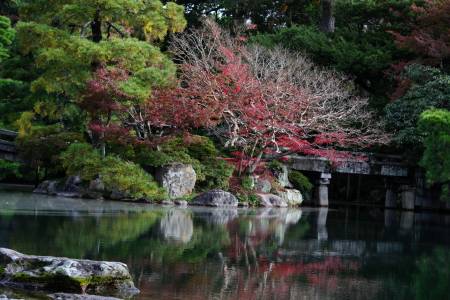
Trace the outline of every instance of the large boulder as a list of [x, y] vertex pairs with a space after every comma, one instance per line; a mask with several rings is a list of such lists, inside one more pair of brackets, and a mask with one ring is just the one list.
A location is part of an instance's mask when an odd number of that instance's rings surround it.
[[82, 181], [79, 176], [69, 176], [64, 183], [57, 180], [48, 180], [44, 181], [40, 184], [38, 186], [33, 192], [38, 193], [44, 194], [53, 195], [64, 197], [78, 198], [82, 197], [85, 192], [81, 185]]
[[118, 262], [97, 261], [73, 259], [61, 257], [26, 255], [10, 249], [4, 248], [0, 248], [0, 280], [3, 284], [26, 289], [51, 291], [58, 292], [81, 293], [88, 292], [96, 294], [109, 293], [129, 297], [139, 292], [135, 287], [128, 269], [125, 264]]
[[272, 185], [269, 179], [260, 177], [255, 175], [253, 176], [251, 176], [252, 184], [254, 190], [258, 192], [264, 193], [268, 193], [271, 191], [272, 187]]
[[101, 179], [102, 178], [97, 178], [95, 179], [90, 181], [89, 184], [88, 188], [85, 193], [84, 197], [95, 199], [102, 199], [104, 194], [105, 194], [106, 190], [104, 183]]
[[57, 191], [56, 195], [58, 196], [76, 198], [81, 198], [84, 193], [84, 189], [80, 186], [82, 182], [80, 176], [69, 176], [66, 180], [63, 186]]
[[55, 180], [45, 180], [36, 187], [33, 191], [33, 193], [46, 194], [52, 195], [56, 195], [58, 188], [58, 186], [59, 182]]
[[276, 176], [277, 181], [281, 187], [285, 188], [288, 187], [288, 188], [292, 187], [292, 184], [290, 183], [288, 175], [289, 175], [289, 171], [286, 165], [282, 164], [279, 169], [273, 171], [275, 178]]
[[201, 194], [193, 199], [191, 203], [193, 205], [197, 205], [217, 207], [238, 207], [238, 200], [235, 196], [228, 192], [219, 189], [215, 189]]
[[178, 163], [174, 163], [162, 167], [157, 170], [155, 178], [161, 186], [165, 188], [170, 198], [179, 198], [191, 194], [195, 186], [196, 180], [196, 174], [192, 166], [190, 165]]
[[287, 207], [288, 205], [287, 201], [282, 198], [279, 196], [273, 194], [263, 193], [258, 193], [256, 194], [259, 199], [260, 205], [264, 207]]
[[303, 197], [300, 191], [295, 189], [284, 189], [286, 190], [277, 191], [277, 193], [283, 200], [287, 202], [288, 205], [292, 206], [296, 206], [300, 205], [303, 201]]

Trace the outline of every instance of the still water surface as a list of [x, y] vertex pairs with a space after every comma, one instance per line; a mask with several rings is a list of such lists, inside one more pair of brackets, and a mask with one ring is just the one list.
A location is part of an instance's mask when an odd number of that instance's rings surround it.
[[[114, 202], [58, 198], [22, 193], [0, 192], [0, 245], [28, 254], [61, 256], [102, 260], [122, 261], [128, 264], [140, 293], [135, 299], [410, 299], [450, 299], [450, 216], [426, 213], [399, 212], [388, 210], [274, 209], [228, 209], [178, 208]], [[0, 289], [0, 293], [11, 292]]]

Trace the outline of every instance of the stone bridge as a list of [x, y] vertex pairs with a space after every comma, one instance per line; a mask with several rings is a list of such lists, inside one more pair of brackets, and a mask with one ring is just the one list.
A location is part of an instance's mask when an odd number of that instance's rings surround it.
[[[372, 175], [383, 177], [398, 178], [407, 178], [413, 176], [412, 171], [409, 166], [403, 163], [400, 156], [375, 154], [369, 153], [355, 153], [355, 157], [365, 157], [368, 159], [355, 158], [337, 159], [333, 164], [327, 158], [294, 155], [290, 156], [290, 168], [296, 170], [303, 171], [316, 172], [320, 174], [320, 178], [316, 189], [315, 204], [319, 206], [328, 206], [329, 202], [328, 195], [328, 188], [333, 173]], [[406, 186], [402, 186], [402, 200], [407, 206], [403, 205], [403, 209], [414, 209], [414, 191]], [[392, 188], [387, 187], [386, 193], [385, 206], [391, 208], [396, 207], [396, 194]]]

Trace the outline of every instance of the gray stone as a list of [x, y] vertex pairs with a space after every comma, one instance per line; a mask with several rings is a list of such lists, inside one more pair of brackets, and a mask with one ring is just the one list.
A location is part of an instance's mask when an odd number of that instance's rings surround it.
[[101, 296], [85, 294], [80, 294], [60, 293], [56, 293], [48, 295], [51, 299], [60, 300], [120, 300], [120, 298], [110, 297]]
[[89, 190], [95, 192], [101, 192], [101, 193], [105, 191], [105, 186], [103, 182], [100, 178], [96, 178], [96, 179], [90, 181], [89, 186]]
[[292, 185], [289, 180], [288, 175], [289, 175], [289, 171], [286, 165], [282, 164], [284, 165], [281, 165], [281, 170], [274, 170], [273, 172], [277, 180], [281, 187], [286, 188], [286, 187], [291, 189]]
[[123, 295], [129, 297], [139, 292], [135, 287], [127, 266], [123, 263], [117, 262], [97, 261], [73, 259], [63, 257], [41, 256], [26, 255], [10, 249], [4, 248], [0, 248], [0, 266], [3, 271], [0, 277], [3, 284], [25, 289], [42, 290], [50, 290], [56, 292], [68, 292], [83, 293], [87, 292], [96, 293], [111, 293]]
[[170, 206], [175, 205], [173, 204], [175, 203], [170, 200], [164, 200], [160, 203], [163, 205], [167, 205]]
[[39, 184], [37, 188], [33, 190], [33, 193], [48, 194], [52, 195], [56, 195], [57, 191], [58, 183], [58, 181], [54, 180], [46, 180]]
[[193, 199], [191, 203], [193, 205], [198, 205], [218, 207], [229, 206], [234, 207], [238, 207], [238, 201], [236, 197], [230, 193], [219, 189], [215, 189], [201, 194]]
[[100, 178], [95, 178], [97, 179], [92, 180], [89, 182], [89, 186], [87, 190], [84, 195], [84, 197], [95, 199], [102, 199], [104, 194], [106, 190], [105, 186], [103, 182]]
[[82, 182], [81, 177], [77, 175], [75, 176], [69, 176], [66, 180], [65, 185], [68, 186], [74, 185], [76, 186], [81, 184]]
[[82, 183], [80, 176], [69, 176], [66, 180], [64, 187], [60, 190], [58, 190], [56, 194], [57, 196], [73, 198], [81, 198], [84, 193], [84, 189], [79, 185]]
[[109, 199], [114, 200], [122, 200], [128, 198], [128, 194], [122, 191], [116, 190], [114, 190], [110, 193], [109, 198]]
[[249, 203], [247, 202], [239, 202], [238, 205], [240, 207], [248, 207], [249, 205]]
[[165, 188], [170, 198], [177, 198], [185, 196], [191, 194], [195, 186], [196, 180], [196, 174], [192, 166], [184, 164], [178, 163], [174, 163], [162, 167], [157, 170], [155, 178], [162, 187]]
[[66, 180], [64, 184], [60, 184], [60, 182], [56, 180], [47, 180], [43, 182], [32, 192], [37, 193], [60, 196], [60, 197], [79, 198], [85, 193], [83, 188], [80, 186], [81, 182], [81, 178], [78, 176], [69, 176]]
[[287, 207], [288, 205], [288, 203], [283, 199], [279, 196], [272, 194], [268, 194], [259, 193], [255, 194], [257, 195], [260, 201], [260, 205], [264, 207]]
[[264, 193], [268, 193], [271, 191], [272, 187], [270, 180], [256, 176], [252, 176], [251, 178], [253, 183], [253, 189], [258, 192]]
[[303, 197], [300, 191], [295, 189], [286, 189], [282, 191], [277, 191], [277, 193], [283, 200], [287, 202], [288, 205], [292, 206], [296, 206], [300, 205], [303, 201]]

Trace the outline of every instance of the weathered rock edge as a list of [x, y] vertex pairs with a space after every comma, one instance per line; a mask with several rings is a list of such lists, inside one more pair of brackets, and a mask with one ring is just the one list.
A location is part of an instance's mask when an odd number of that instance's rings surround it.
[[63, 257], [41, 256], [26, 255], [10, 249], [4, 248], [0, 248], [0, 284], [23, 289], [75, 293], [84, 293], [88, 292], [92, 294], [119, 295], [123, 297], [129, 297], [140, 292], [135, 286], [126, 264], [119, 262], [98, 261], [73, 259]]
[[209, 191], [208, 191], [201, 194], [196, 197], [191, 201], [190, 205], [206, 206], [217, 207], [238, 207], [238, 201], [236, 197], [232, 194], [228, 192], [218, 189], [214, 189]]

